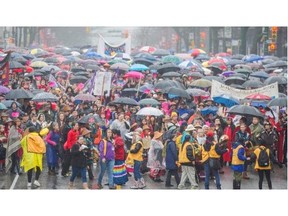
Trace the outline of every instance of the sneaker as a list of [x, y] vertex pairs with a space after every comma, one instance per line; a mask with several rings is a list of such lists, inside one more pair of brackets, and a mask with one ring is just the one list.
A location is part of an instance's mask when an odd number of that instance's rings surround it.
[[33, 184], [38, 187], [40, 187], [40, 185], [39, 181], [35, 180]]
[[32, 187], [32, 183], [28, 183], [27, 185], [27, 189], [31, 189]]

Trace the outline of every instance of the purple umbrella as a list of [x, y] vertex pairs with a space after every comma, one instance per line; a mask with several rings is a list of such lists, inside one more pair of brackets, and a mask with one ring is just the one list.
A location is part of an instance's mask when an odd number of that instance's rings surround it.
[[233, 71], [226, 71], [221, 74], [222, 75], [226, 77], [228, 77], [236, 73]]
[[4, 86], [0, 85], [0, 94], [7, 94], [10, 90], [10, 89]]

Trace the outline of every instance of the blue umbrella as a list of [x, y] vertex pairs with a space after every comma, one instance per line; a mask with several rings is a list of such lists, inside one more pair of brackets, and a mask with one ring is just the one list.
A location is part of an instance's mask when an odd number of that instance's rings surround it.
[[253, 55], [251, 55], [244, 57], [244, 61], [247, 63], [249, 63], [263, 60], [264, 58], [260, 56], [252, 54]]
[[131, 66], [129, 70], [134, 71], [144, 71], [150, 69], [148, 67], [142, 64], [135, 64]]
[[220, 95], [215, 97], [213, 97], [213, 99], [214, 101], [219, 104], [224, 104], [224, 106], [229, 108], [235, 105], [239, 105], [240, 103], [240, 101], [235, 98], [234, 98], [231, 96], [223, 94]]
[[88, 52], [84, 54], [86, 57], [93, 57], [98, 58], [102, 58], [102, 56], [96, 52], [91, 52], [93, 51], [89, 52]]
[[218, 108], [214, 106], [208, 106], [210, 107], [206, 107], [201, 110], [201, 114], [204, 116], [209, 114], [212, 113], [213, 115], [217, 115], [216, 114], [218, 110]]

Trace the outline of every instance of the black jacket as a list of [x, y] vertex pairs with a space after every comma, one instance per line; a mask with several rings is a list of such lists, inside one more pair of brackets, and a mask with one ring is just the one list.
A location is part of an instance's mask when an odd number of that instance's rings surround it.
[[80, 145], [77, 143], [73, 145], [71, 151], [71, 163], [72, 167], [75, 166], [73, 167], [78, 167], [82, 168], [87, 166], [87, 162], [86, 157], [84, 152], [86, 151], [84, 150], [80, 151], [79, 148], [80, 150]]

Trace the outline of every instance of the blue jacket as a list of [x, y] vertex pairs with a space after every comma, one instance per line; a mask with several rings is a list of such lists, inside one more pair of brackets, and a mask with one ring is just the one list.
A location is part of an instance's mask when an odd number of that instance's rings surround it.
[[[245, 150], [244, 148], [240, 148], [238, 152], [238, 155], [237, 155], [239, 159], [240, 160], [244, 161], [248, 159], [245, 156]], [[231, 165], [232, 170], [235, 171], [240, 172], [244, 172], [244, 164], [240, 165], [242, 164], [238, 165]], [[237, 148], [240, 143], [238, 142], [234, 142], [232, 146], [232, 150]], [[233, 154], [233, 151], [231, 151], [231, 154]]]
[[165, 160], [166, 164], [166, 169], [169, 170], [174, 170], [178, 169], [177, 164], [176, 166], [176, 161], [178, 161], [178, 155], [177, 151], [176, 144], [174, 141], [170, 140], [169, 140], [167, 144], [166, 152], [166, 156]]

